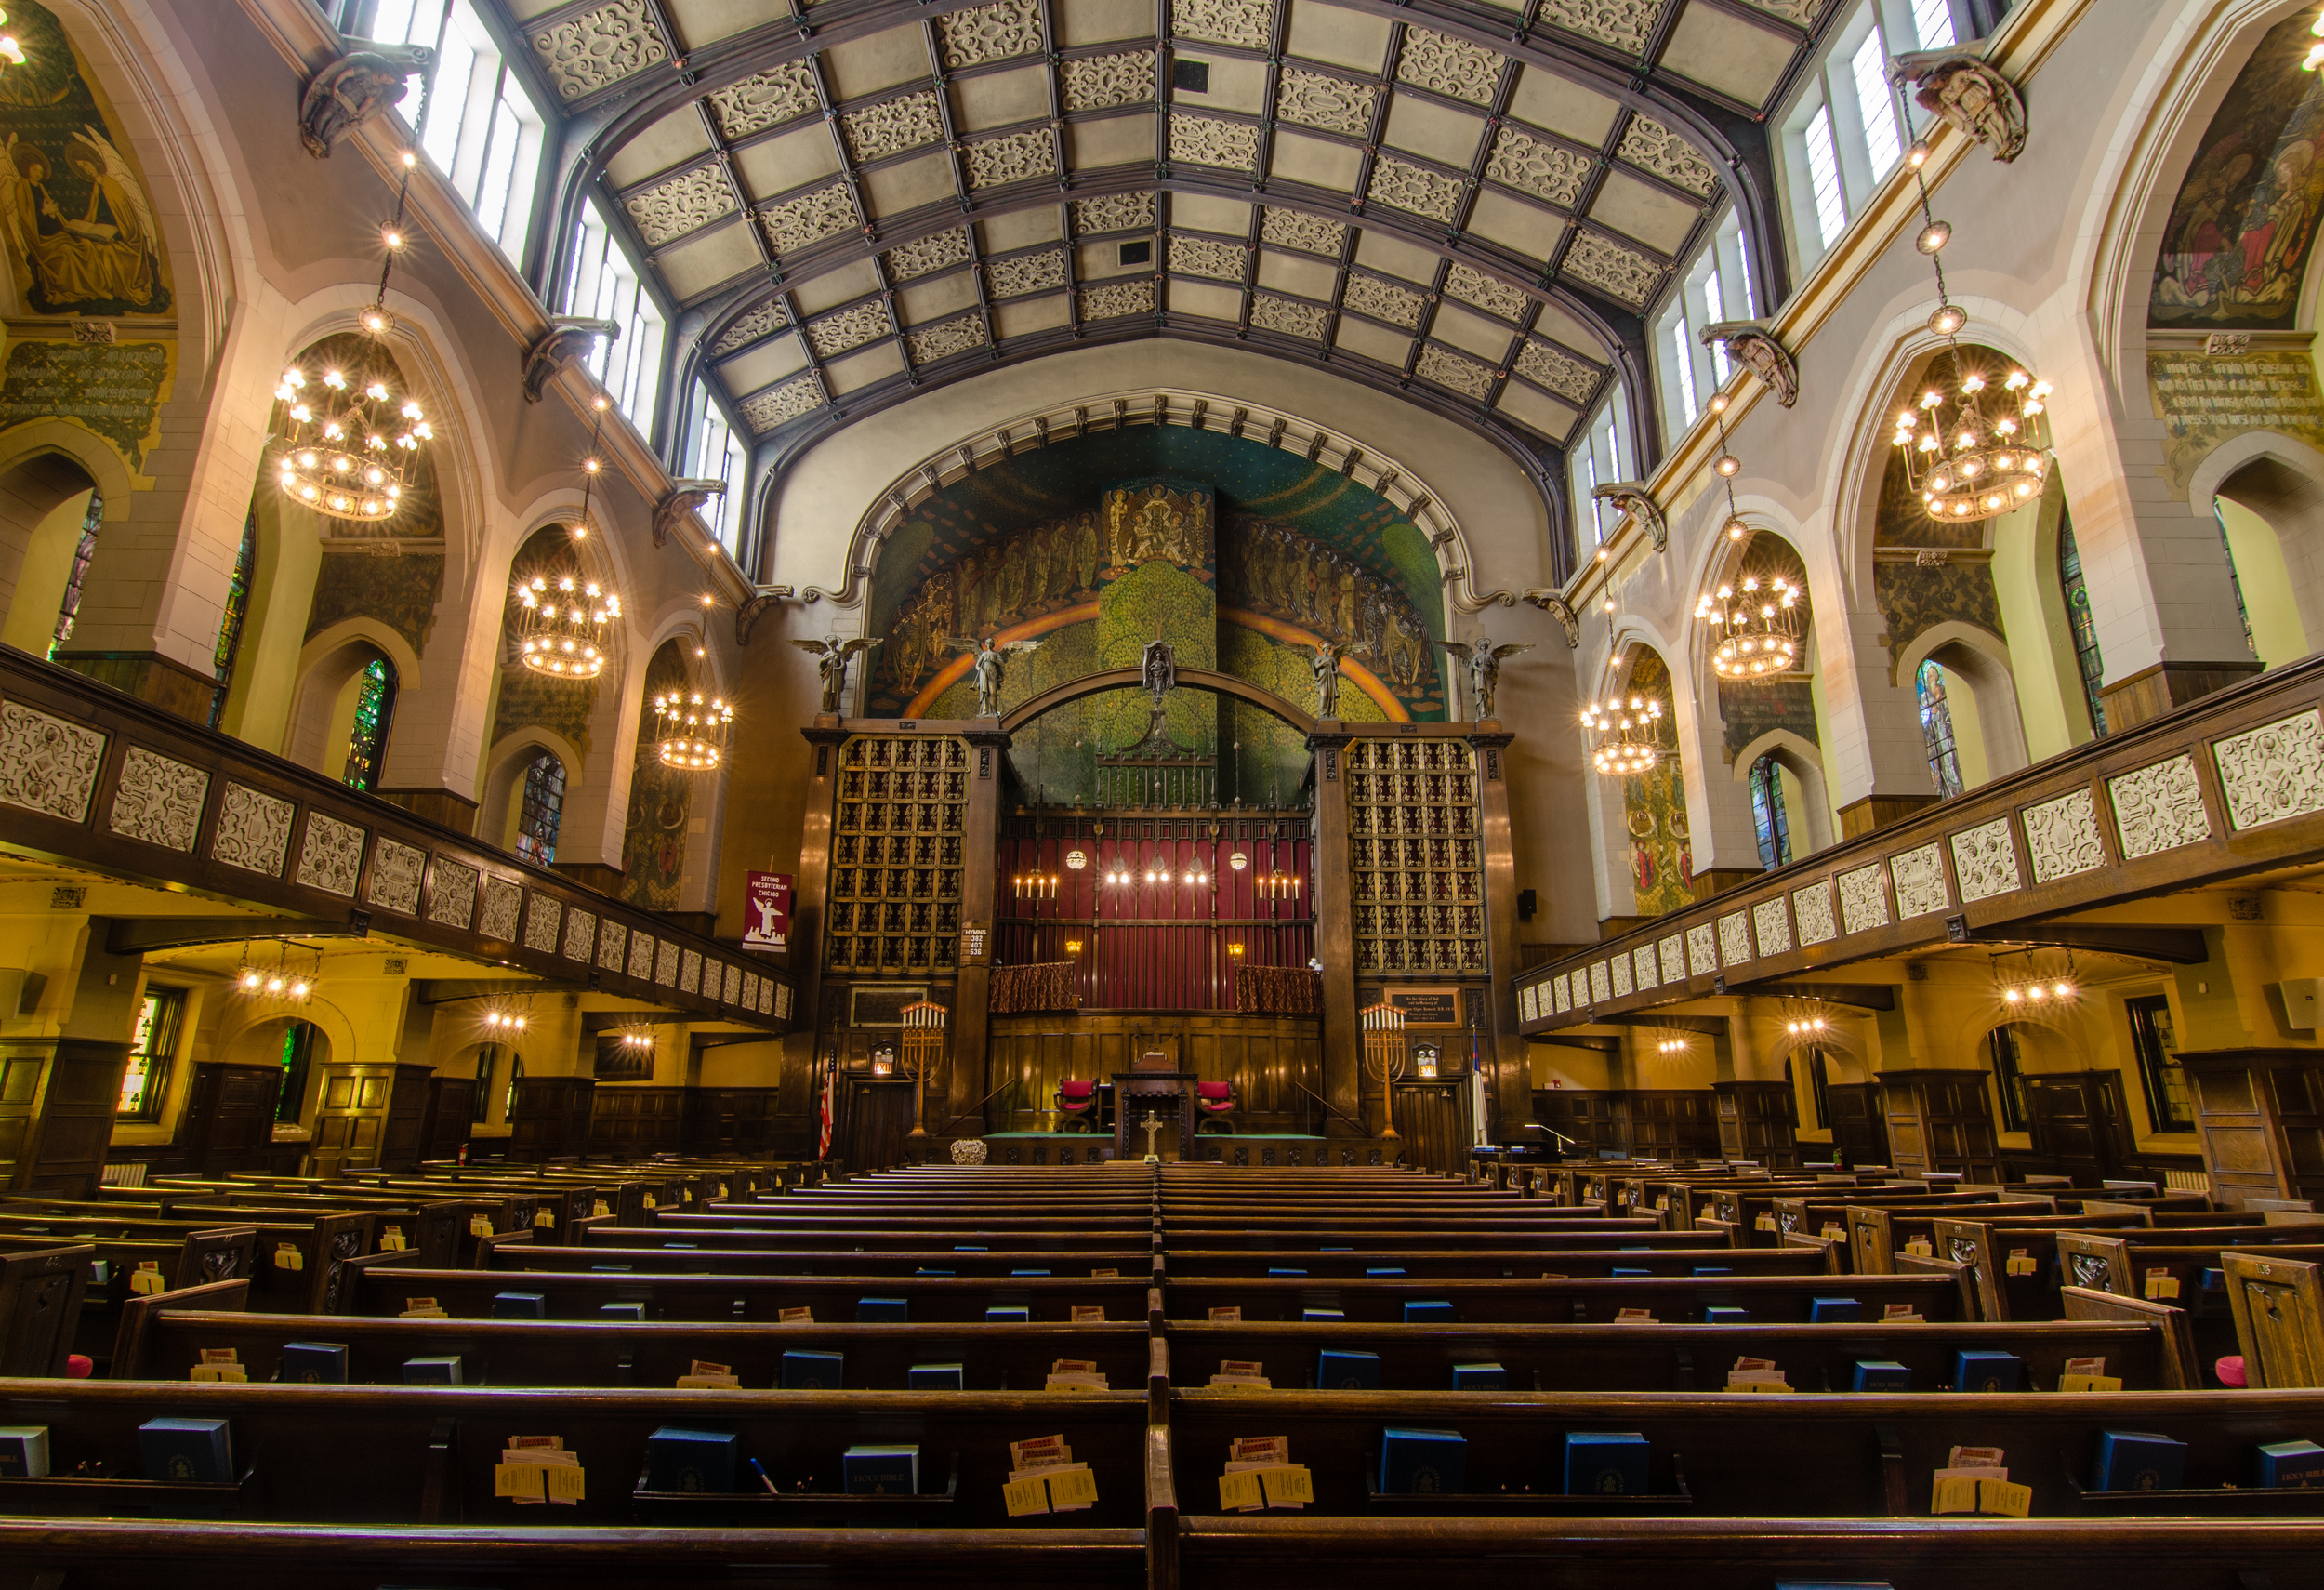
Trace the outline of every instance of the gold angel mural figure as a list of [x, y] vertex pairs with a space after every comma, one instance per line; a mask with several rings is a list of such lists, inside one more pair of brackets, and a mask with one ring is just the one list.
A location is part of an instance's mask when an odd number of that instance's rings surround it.
[[74, 215], [54, 194], [51, 184], [57, 174], [47, 152], [10, 132], [0, 160], [0, 222], [18, 257], [30, 267], [34, 302], [55, 311], [124, 305], [138, 309], [154, 308], [161, 288], [156, 226], [150, 203], [127, 160], [98, 126], [86, 124], [66, 140], [63, 160], [87, 186], [87, 199]]

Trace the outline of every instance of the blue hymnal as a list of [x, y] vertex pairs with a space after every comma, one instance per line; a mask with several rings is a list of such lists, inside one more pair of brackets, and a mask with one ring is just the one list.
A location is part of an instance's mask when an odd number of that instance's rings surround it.
[[1858, 1300], [1851, 1297], [1819, 1297], [1812, 1300], [1810, 1322], [1854, 1322], [1862, 1319], [1862, 1308]]
[[1954, 1390], [1963, 1392], [2014, 1392], [2021, 1388], [2024, 1362], [2015, 1355], [1996, 1350], [1961, 1349], [1955, 1353]]
[[907, 1390], [964, 1390], [964, 1367], [958, 1363], [931, 1363], [912, 1365], [907, 1372]]
[[1294, 1277], [1304, 1277], [1309, 1273], [1302, 1268], [1271, 1267], [1267, 1272], [1269, 1276]]
[[2101, 1433], [2092, 1471], [2091, 1489], [2097, 1491], [2168, 1491], [2181, 1488], [2186, 1450], [2185, 1443], [2154, 1433], [2107, 1431]]
[[1367, 1267], [1366, 1273], [1367, 1277], [1398, 1277], [1406, 1275], [1406, 1270], [1401, 1267]]
[[981, 1245], [955, 1245], [952, 1251], [969, 1252], [984, 1252], [989, 1251], [987, 1247]]
[[1461, 1492], [1465, 1488], [1465, 1439], [1455, 1431], [1390, 1428], [1383, 1430], [1379, 1489], [1382, 1494], [1404, 1493], [1434, 1494]]
[[1565, 1437], [1565, 1488], [1567, 1494], [1643, 1494], [1647, 1489], [1648, 1441], [1642, 1433], [1591, 1433], [1575, 1432]]
[[601, 1305], [599, 1313], [601, 1319], [643, 1322], [645, 1318], [645, 1305], [641, 1302], [616, 1302]]
[[1609, 1274], [1614, 1278], [1645, 1278], [1651, 1276], [1652, 1272], [1649, 1268], [1631, 1266], [1613, 1266]]
[[790, 1349], [782, 1354], [781, 1389], [817, 1390], [838, 1390], [842, 1388], [844, 1355], [840, 1353], [805, 1349]]
[[1704, 1309], [1704, 1322], [1713, 1324], [1736, 1324], [1748, 1322], [1748, 1310], [1736, 1305], [1706, 1305]]
[[1451, 1322], [1455, 1317], [1452, 1305], [1448, 1301], [1429, 1300], [1425, 1301], [1406, 1301], [1403, 1305], [1403, 1320], [1406, 1323], [1428, 1322]]
[[1500, 1390], [1506, 1388], [1506, 1373], [1502, 1366], [1497, 1362], [1456, 1364], [1452, 1370], [1452, 1386], [1457, 1391]]
[[996, 1305], [986, 1307], [984, 1320], [989, 1323], [1029, 1323], [1029, 1307], [1022, 1305], [1011, 1306]]
[[1699, 1265], [1693, 1268], [1692, 1274], [1697, 1277], [1732, 1275], [1733, 1271], [1730, 1267]]
[[1021, 1268], [1011, 1270], [1010, 1277], [1050, 1277], [1052, 1273], [1050, 1269]]
[[1323, 1252], [1351, 1252], [1354, 1251], [1351, 1246], [1321, 1246], [1317, 1251]]
[[944, 1277], [948, 1278], [956, 1276], [957, 1272], [950, 1270], [946, 1270], [920, 1267], [914, 1272], [916, 1276], [937, 1277]]
[[1343, 1320], [1345, 1317], [1343, 1310], [1334, 1308], [1311, 1307], [1302, 1309], [1301, 1321], [1315, 1322], [1328, 1322]]
[[0, 1478], [44, 1478], [49, 1475], [49, 1432], [46, 1426], [0, 1426]]
[[893, 1321], [901, 1322], [908, 1319], [908, 1301], [904, 1298], [878, 1297], [865, 1296], [858, 1299], [857, 1322]]
[[905, 1495], [917, 1494], [919, 1448], [916, 1445], [880, 1446], [860, 1445], [849, 1447], [843, 1457], [845, 1489], [850, 1494]]
[[1905, 1365], [1892, 1360], [1855, 1360], [1851, 1389], [1857, 1392], [1904, 1392], [1910, 1390], [1910, 1372]]
[[510, 1291], [495, 1293], [491, 1317], [496, 1319], [541, 1319], [545, 1318], [545, 1293]]
[[2207, 1292], [2225, 1292], [2226, 1283], [2224, 1268], [2208, 1267], [2203, 1270], [2200, 1285], [2200, 1289]]
[[660, 1492], [724, 1493], [734, 1491], [739, 1438], [734, 1434], [691, 1430], [664, 1425], [651, 1434], [646, 1444], [646, 1490]]
[[1347, 1349], [1326, 1349], [1319, 1354], [1315, 1387], [1322, 1390], [1378, 1390], [1380, 1385], [1380, 1358], [1376, 1352]]
[[2256, 1483], [2263, 1488], [2303, 1489], [2324, 1487], [2324, 1448], [2304, 1438], [2263, 1445], [2257, 1447]]
[[461, 1357], [448, 1356], [415, 1358], [404, 1361], [403, 1379], [405, 1384], [419, 1385], [456, 1385], [463, 1384]]
[[279, 1379], [284, 1383], [300, 1384], [346, 1384], [348, 1376], [348, 1345], [341, 1344], [293, 1342], [284, 1344], [280, 1359]]
[[231, 1483], [233, 1478], [230, 1424], [222, 1419], [161, 1418], [148, 1421], [139, 1426], [140, 1447], [147, 1479], [180, 1483]]

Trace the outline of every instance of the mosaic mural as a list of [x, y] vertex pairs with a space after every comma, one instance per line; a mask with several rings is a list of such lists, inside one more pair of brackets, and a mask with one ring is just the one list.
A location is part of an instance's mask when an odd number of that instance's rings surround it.
[[92, 70], [55, 14], [31, 0], [10, 7], [10, 28], [26, 58], [0, 74], [0, 247], [8, 261], [0, 311], [9, 317], [80, 317], [77, 323], [10, 326], [0, 382], [0, 431], [61, 417], [97, 435], [143, 485], [145, 459], [159, 441], [160, 409], [172, 389], [177, 357], [174, 285], [148, 182]]
[[2324, 203], [2324, 162], [2318, 159], [2317, 137], [2324, 128], [2324, 78], [2300, 67], [2312, 43], [2309, 12], [2287, 18], [2266, 34], [2233, 85], [2199, 146], [2170, 214], [2150, 294], [2150, 325], [2284, 330], [2295, 325], [2300, 285], [2314, 240], [2319, 203]]
[[[1653, 772], [1623, 781], [1624, 820], [1630, 840], [1637, 916], [1659, 915], [1690, 905], [1693, 859], [1682, 759], [1675, 749], [1668, 749]], [[1673, 681], [1659, 655], [1640, 647], [1632, 664], [1627, 692], [1657, 697], [1669, 704]]]
[[[491, 738], [495, 744], [527, 728], [545, 728], [561, 736], [585, 757], [591, 746], [590, 723], [597, 705], [600, 682], [553, 678], [527, 669], [522, 662], [522, 638], [514, 622], [515, 605], [512, 602], [504, 616], [499, 661], [500, 674]], [[569, 533], [563, 526], [549, 526], [531, 536], [511, 564], [510, 585], [542, 572], [552, 578], [574, 568]]]

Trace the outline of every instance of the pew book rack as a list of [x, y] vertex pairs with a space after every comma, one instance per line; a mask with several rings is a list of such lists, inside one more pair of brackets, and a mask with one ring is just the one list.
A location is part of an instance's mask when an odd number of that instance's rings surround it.
[[844, 1529], [944, 1528], [953, 1522], [959, 1485], [960, 1453], [951, 1451], [948, 1475], [943, 1489], [908, 1495], [879, 1495], [809, 1491], [706, 1493], [651, 1491], [641, 1482], [633, 1493], [638, 1518], [643, 1525], [722, 1528]]

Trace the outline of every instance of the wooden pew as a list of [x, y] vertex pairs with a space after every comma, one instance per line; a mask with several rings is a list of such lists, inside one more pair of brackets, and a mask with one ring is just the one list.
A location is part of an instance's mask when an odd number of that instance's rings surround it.
[[[1934, 1475], [1959, 1444], [2002, 1448], [2012, 1481], [2030, 1486], [2033, 1518], [2171, 1510], [2254, 1518], [2324, 1516], [2324, 1491], [2259, 1490], [2249, 1485], [2256, 1445], [2298, 1438], [2324, 1424], [2324, 1392], [2179, 1392], [1808, 1396], [1804, 1395], [1236, 1391], [1173, 1390], [1169, 1414], [1182, 1519], [1217, 1510], [1216, 1482], [1231, 1437], [1287, 1436], [1292, 1460], [1311, 1468], [1317, 1501], [1304, 1516], [1353, 1518], [1392, 1514], [1434, 1518], [1448, 1536], [1476, 1517], [1538, 1515], [1927, 1519]], [[1384, 1425], [1455, 1430], [1466, 1438], [1466, 1494], [1373, 1499], [1380, 1430]], [[2188, 1444], [2185, 1493], [2083, 1496], [2098, 1436], [2108, 1429], [2160, 1432]], [[1563, 1434], [1574, 1431], [1638, 1431], [1650, 1441], [1649, 1496], [1634, 1499], [1565, 1498], [1558, 1465]]]
[[[1096, 1475], [1099, 1499], [1088, 1511], [1032, 1517], [1016, 1526], [1035, 1531], [1061, 1525], [1136, 1530], [1144, 1525], [1143, 1471], [1148, 1399], [1144, 1387], [1095, 1394], [597, 1390], [41, 1380], [0, 1382], [0, 1424], [48, 1426], [53, 1473], [100, 1461], [112, 1475], [142, 1475], [138, 1426], [157, 1415], [230, 1420], [235, 1460], [247, 1477], [237, 1485], [125, 1487], [106, 1479], [0, 1480], [0, 1516], [81, 1517], [128, 1514], [359, 1525], [472, 1522], [496, 1525], [778, 1522], [811, 1528], [1010, 1527], [1002, 1494], [1010, 1441], [1059, 1433]], [[742, 1494], [639, 1499], [646, 1437], [663, 1425], [731, 1429], [786, 1495], [770, 1496], [744, 1465]], [[560, 1435], [584, 1465], [586, 1494], [575, 1505], [529, 1506], [495, 1497], [493, 1470], [511, 1436]], [[844, 1493], [840, 1457], [851, 1444], [919, 1444], [923, 1494], [874, 1506]], [[942, 1495], [957, 1462], [957, 1491]]]
[[1708, 1240], [1675, 1247], [1669, 1233], [1654, 1233], [1650, 1249], [1629, 1243], [1595, 1247], [1439, 1252], [1422, 1248], [1340, 1252], [1210, 1250], [1171, 1247], [1167, 1250], [1168, 1273], [1185, 1278], [1263, 1277], [1273, 1267], [1297, 1266], [1316, 1278], [1361, 1279], [1373, 1268], [1398, 1268], [1411, 1278], [1447, 1277], [1538, 1276], [1547, 1271], [1576, 1278], [1608, 1277], [1617, 1269], [1637, 1269], [1658, 1275], [1687, 1276], [1707, 1265], [1739, 1275], [1806, 1275], [1830, 1273], [1824, 1254], [1794, 1249], [1740, 1250], [1711, 1247]]
[[1171, 1320], [1205, 1320], [1213, 1308], [1238, 1307], [1248, 1321], [1297, 1321], [1308, 1307], [1339, 1308], [1352, 1323], [1401, 1323], [1408, 1301], [1449, 1302], [1456, 1321], [1467, 1323], [1612, 1324], [1622, 1308], [1644, 1308], [1658, 1321], [1699, 1320], [1706, 1305], [1742, 1306], [1756, 1322], [1806, 1321], [1816, 1297], [1846, 1296], [1857, 1300], [1867, 1317], [1877, 1319], [1892, 1305], [1908, 1305], [1931, 1320], [1974, 1319], [1974, 1305], [1961, 1279], [1949, 1274], [1876, 1277], [1741, 1276], [1552, 1279], [1370, 1278], [1356, 1279], [1308, 1278], [1182, 1278], [1171, 1271], [1164, 1291], [1165, 1317]]
[[1055, 1260], [1021, 1252], [958, 1252], [948, 1249], [904, 1250], [868, 1252], [753, 1248], [586, 1247], [545, 1246], [531, 1240], [496, 1239], [482, 1246], [478, 1267], [502, 1271], [537, 1270], [588, 1272], [598, 1266], [621, 1265], [636, 1272], [675, 1274], [910, 1276], [922, 1269], [943, 1269], [962, 1277], [1007, 1278], [1013, 1269], [1046, 1266], [1059, 1273], [1087, 1274], [1106, 1267], [1126, 1278], [1149, 1274], [1157, 1253], [1151, 1247], [1076, 1252]]
[[0, 1590], [151, 1590], [159, 1582], [188, 1590], [379, 1590], [379, 1585], [425, 1584], [454, 1590], [664, 1590], [676, 1583], [764, 1585], [804, 1581], [819, 1585], [1020, 1590], [1029, 1583], [1059, 1583], [1111, 1590], [1141, 1590], [1149, 1583], [1145, 1529], [1080, 1527], [1081, 1512], [1015, 1528], [695, 1528], [654, 1530], [564, 1525], [537, 1517], [547, 1507], [528, 1507], [513, 1520], [447, 1528], [296, 1526], [202, 1523], [165, 1525], [113, 1519], [0, 1521]]
[[1931, 1243], [1936, 1255], [1965, 1265], [1979, 1296], [1982, 1314], [1991, 1319], [2058, 1318], [2058, 1293], [2065, 1280], [2057, 1256], [2057, 1238], [2061, 1233], [2138, 1228], [2145, 1215], [2061, 1214], [1993, 1220], [1948, 1216], [1913, 1217], [1927, 1220]]
[[53, 1252], [63, 1242], [88, 1252], [83, 1265], [85, 1280], [68, 1351], [88, 1357], [100, 1373], [112, 1357], [124, 1308], [135, 1297], [130, 1278], [144, 1262], [156, 1265], [166, 1289], [181, 1289], [215, 1279], [251, 1276], [255, 1267], [255, 1228], [245, 1226], [196, 1232], [176, 1241], [161, 1237], [78, 1239], [35, 1236], [0, 1237], [0, 1256]]
[[[374, 1251], [376, 1216], [364, 1212], [320, 1214], [301, 1223], [237, 1220], [234, 1229], [250, 1231], [255, 1239], [248, 1271], [255, 1296], [270, 1307], [291, 1312], [335, 1312], [341, 1309], [346, 1261]], [[64, 1214], [52, 1216], [0, 1215], [0, 1235], [65, 1237], [73, 1239], [114, 1238], [165, 1244], [196, 1244], [205, 1272], [187, 1279], [230, 1279], [241, 1270], [220, 1270], [214, 1227], [206, 1217], [155, 1219]], [[109, 1302], [128, 1295], [125, 1277], [117, 1291], [108, 1290]]]
[[[1981, 1590], [2120, 1590], [2127, 1563], [2136, 1563], [2138, 1578], [2187, 1590], [2313, 1589], [2312, 1555], [2324, 1547], [2324, 1523], [2093, 1519], [1798, 1520], [1773, 1529], [1726, 1517], [1462, 1517], [1456, 1528], [1428, 1517], [1350, 1518], [1288, 1512], [1245, 1516], [1195, 1513], [1190, 1503], [1175, 1531], [1175, 1556], [1184, 1581], [1212, 1590], [1279, 1590], [1288, 1583], [1354, 1583], [1385, 1590], [1437, 1590], [1450, 1583], [1554, 1584], [1565, 1590], [1767, 1590], [1771, 1584], [1931, 1587], [1974, 1583]], [[1207, 1483], [1181, 1462], [1181, 1491], [1189, 1498]]]
[[1149, 1332], [1144, 1318], [1108, 1324], [825, 1324], [785, 1326], [665, 1323], [615, 1325], [568, 1322], [327, 1318], [198, 1311], [198, 1305], [156, 1313], [141, 1332], [139, 1355], [122, 1378], [183, 1382], [205, 1348], [232, 1348], [253, 1381], [277, 1379], [284, 1343], [321, 1340], [348, 1346], [350, 1385], [402, 1385], [404, 1363], [413, 1358], [459, 1356], [464, 1385], [507, 1387], [671, 1388], [697, 1359], [725, 1364], [751, 1389], [779, 1386], [786, 1351], [839, 1352], [846, 1389], [905, 1391], [913, 1365], [960, 1363], [967, 1391], [1041, 1391], [1051, 1365], [1060, 1358], [1093, 1359], [1116, 1390], [1143, 1390], [1149, 1366]]
[[2228, 1303], [2250, 1387], [2276, 1389], [2324, 1386], [2324, 1266], [2312, 1257], [2291, 1258], [2272, 1251], [2228, 1251], [2220, 1255]]
[[2056, 1239], [2059, 1261], [2067, 1283], [2134, 1296], [2154, 1292], [2190, 1307], [2202, 1289], [2204, 1271], [2219, 1269], [2218, 1254], [2225, 1250], [2324, 1243], [2324, 1221], [2292, 1225], [2182, 1227], [2111, 1235], [2100, 1232], [2061, 1232]]
[[1166, 1328], [1175, 1385], [1202, 1388], [1224, 1361], [1259, 1362], [1278, 1390], [1315, 1388], [1321, 1352], [1337, 1349], [1378, 1353], [1380, 1386], [1389, 1391], [1449, 1391], [1459, 1363], [1496, 1363], [1511, 1387], [1538, 1391], [1721, 1391], [1739, 1358], [1771, 1359], [1796, 1393], [1851, 1392], [1858, 1360], [1891, 1361], [1906, 1366], [1915, 1391], [1950, 1390], [1957, 1350], [2001, 1349], [2023, 1358], [2027, 1393], [2054, 1391], [2068, 1360], [2097, 1357], [2129, 1391], [2171, 1389], [2178, 1378], [2167, 1335], [2155, 1322], [1764, 1324], [1501, 1325], [1459, 1327], [1301, 1323], [1221, 1325], [1170, 1321]]
[[582, 1229], [584, 1246], [635, 1247], [690, 1245], [701, 1248], [746, 1248], [846, 1252], [873, 1250], [917, 1252], [951, 1247], [996, 1252], [1017, 1252], [1037, 1264], [1046, 1255], [1119, 1250], [1125, 1245], [1137, 1246], [1142, 1236], [1151, 1244], [1151, 1233], [1069, 1227], [1010, 1233], [982, 1230], [937, 1235], [922, 1230], [884, 1226], [829, 1230], [775, 1232], [758, 1226], [699, 1226], [685, 1222], [630, 1228], [592, 1223]]
[[75, 1342], [95, 1251], [88, 1243], [0, 1251], [0, 1376], [25, 1377], [63, 1376]]
[[809, 1307], [817, 1322], [852, 1322], [864, 1296], [905, 1298], [911, 1322], [982, 1322], [989, 1306], [1026, 1305], [1036, 1322], [1066, 1322], [1075, 1306], [1103, 1306], [1113, 1320], [1142, 1319], [1148, 1312], [1149, 1274], [1101, 1279], [1069, 1275], [1019, 1278], [818, 1277], [466, 1271], [367, 1266], [360, 1271], [351, 1313], [367, 1316], [401, 1316], [412, 1296], [431, 1296], [455, 1318], [489, 1318], [496, 1293], [509, 1290], [541, 1293], [548, 1318], [600, 1320], [604, 1304], [641, 1302], [648, 1320], [744, 1322], [772, 1326], [786, 1308]]
[[[1909, 1208], [1943, 1208], [1952, 1205], [1989, 1205], [2001, 1201], [1999, 1194], [1989, 1189], [1920, 1193], [1886, 1188], [1841, 1189], [1825, 1186], [1810, 1191], [1790, 1188], [1770, 1191], [1722, 1189], [1714, 1193], [1722, 1222], [1733, 1230], [1736, 1246], [1781, 1246], [1783, 1237], [1793, 1233], [1846, 1236], [1844, 1210], [1851, 1202], [1880, 1201]], [[2054, 1206], [2044, 1202], [2042, 1212], [2052, 1212]], [[1848, 1196], [1851, 1190], [1862, 1193], [1861, 1199]]]
[[[1941, 1212], [1883, 1204], [1851, 1204], [1843, 1211], [1850, 1266], [1855, 1274], [1894, 1273], [1899, 1254], [1920, 1248], [1919, 1257], [1935, 1257], [1934, 1223], [1949, 1216]], [[1996, 1221], [2058, 1218], [2054, 1203], [2044, 1199], [1999, 1202], [1979, 1212], [1979, 1218]], [[2095, 1217], [2110, 1226], [2133, 1217]], [[2146, 1218], [2143, 1212], [2135, 1219], [2142, 1225]], [[2089, 1215], [2071, 1217], [2090, 1221]]]
[[1500, 1250], [1594, 1245], [1591, 1237], [1608, 1238], [1608, 1245], [1648, 1244], [1660, 1228], [1653, 1217], [1615, 1220], [1591, 1219], [1539, 1228], [1513, 1225], [1438, 1227], [1392, 1221], [1320, 1221], [1294, 1226], [1252, 1224], [1243, 1227], [1225, 1222], [1193, 1227], [1171, 1224], [1161, 1233], [1166, 1246], [1221, 1249], [1314, 1251], [1333, 1246], [1361, 1250], [1408, 1249], [1420, 1244], [1446, 1251]]

